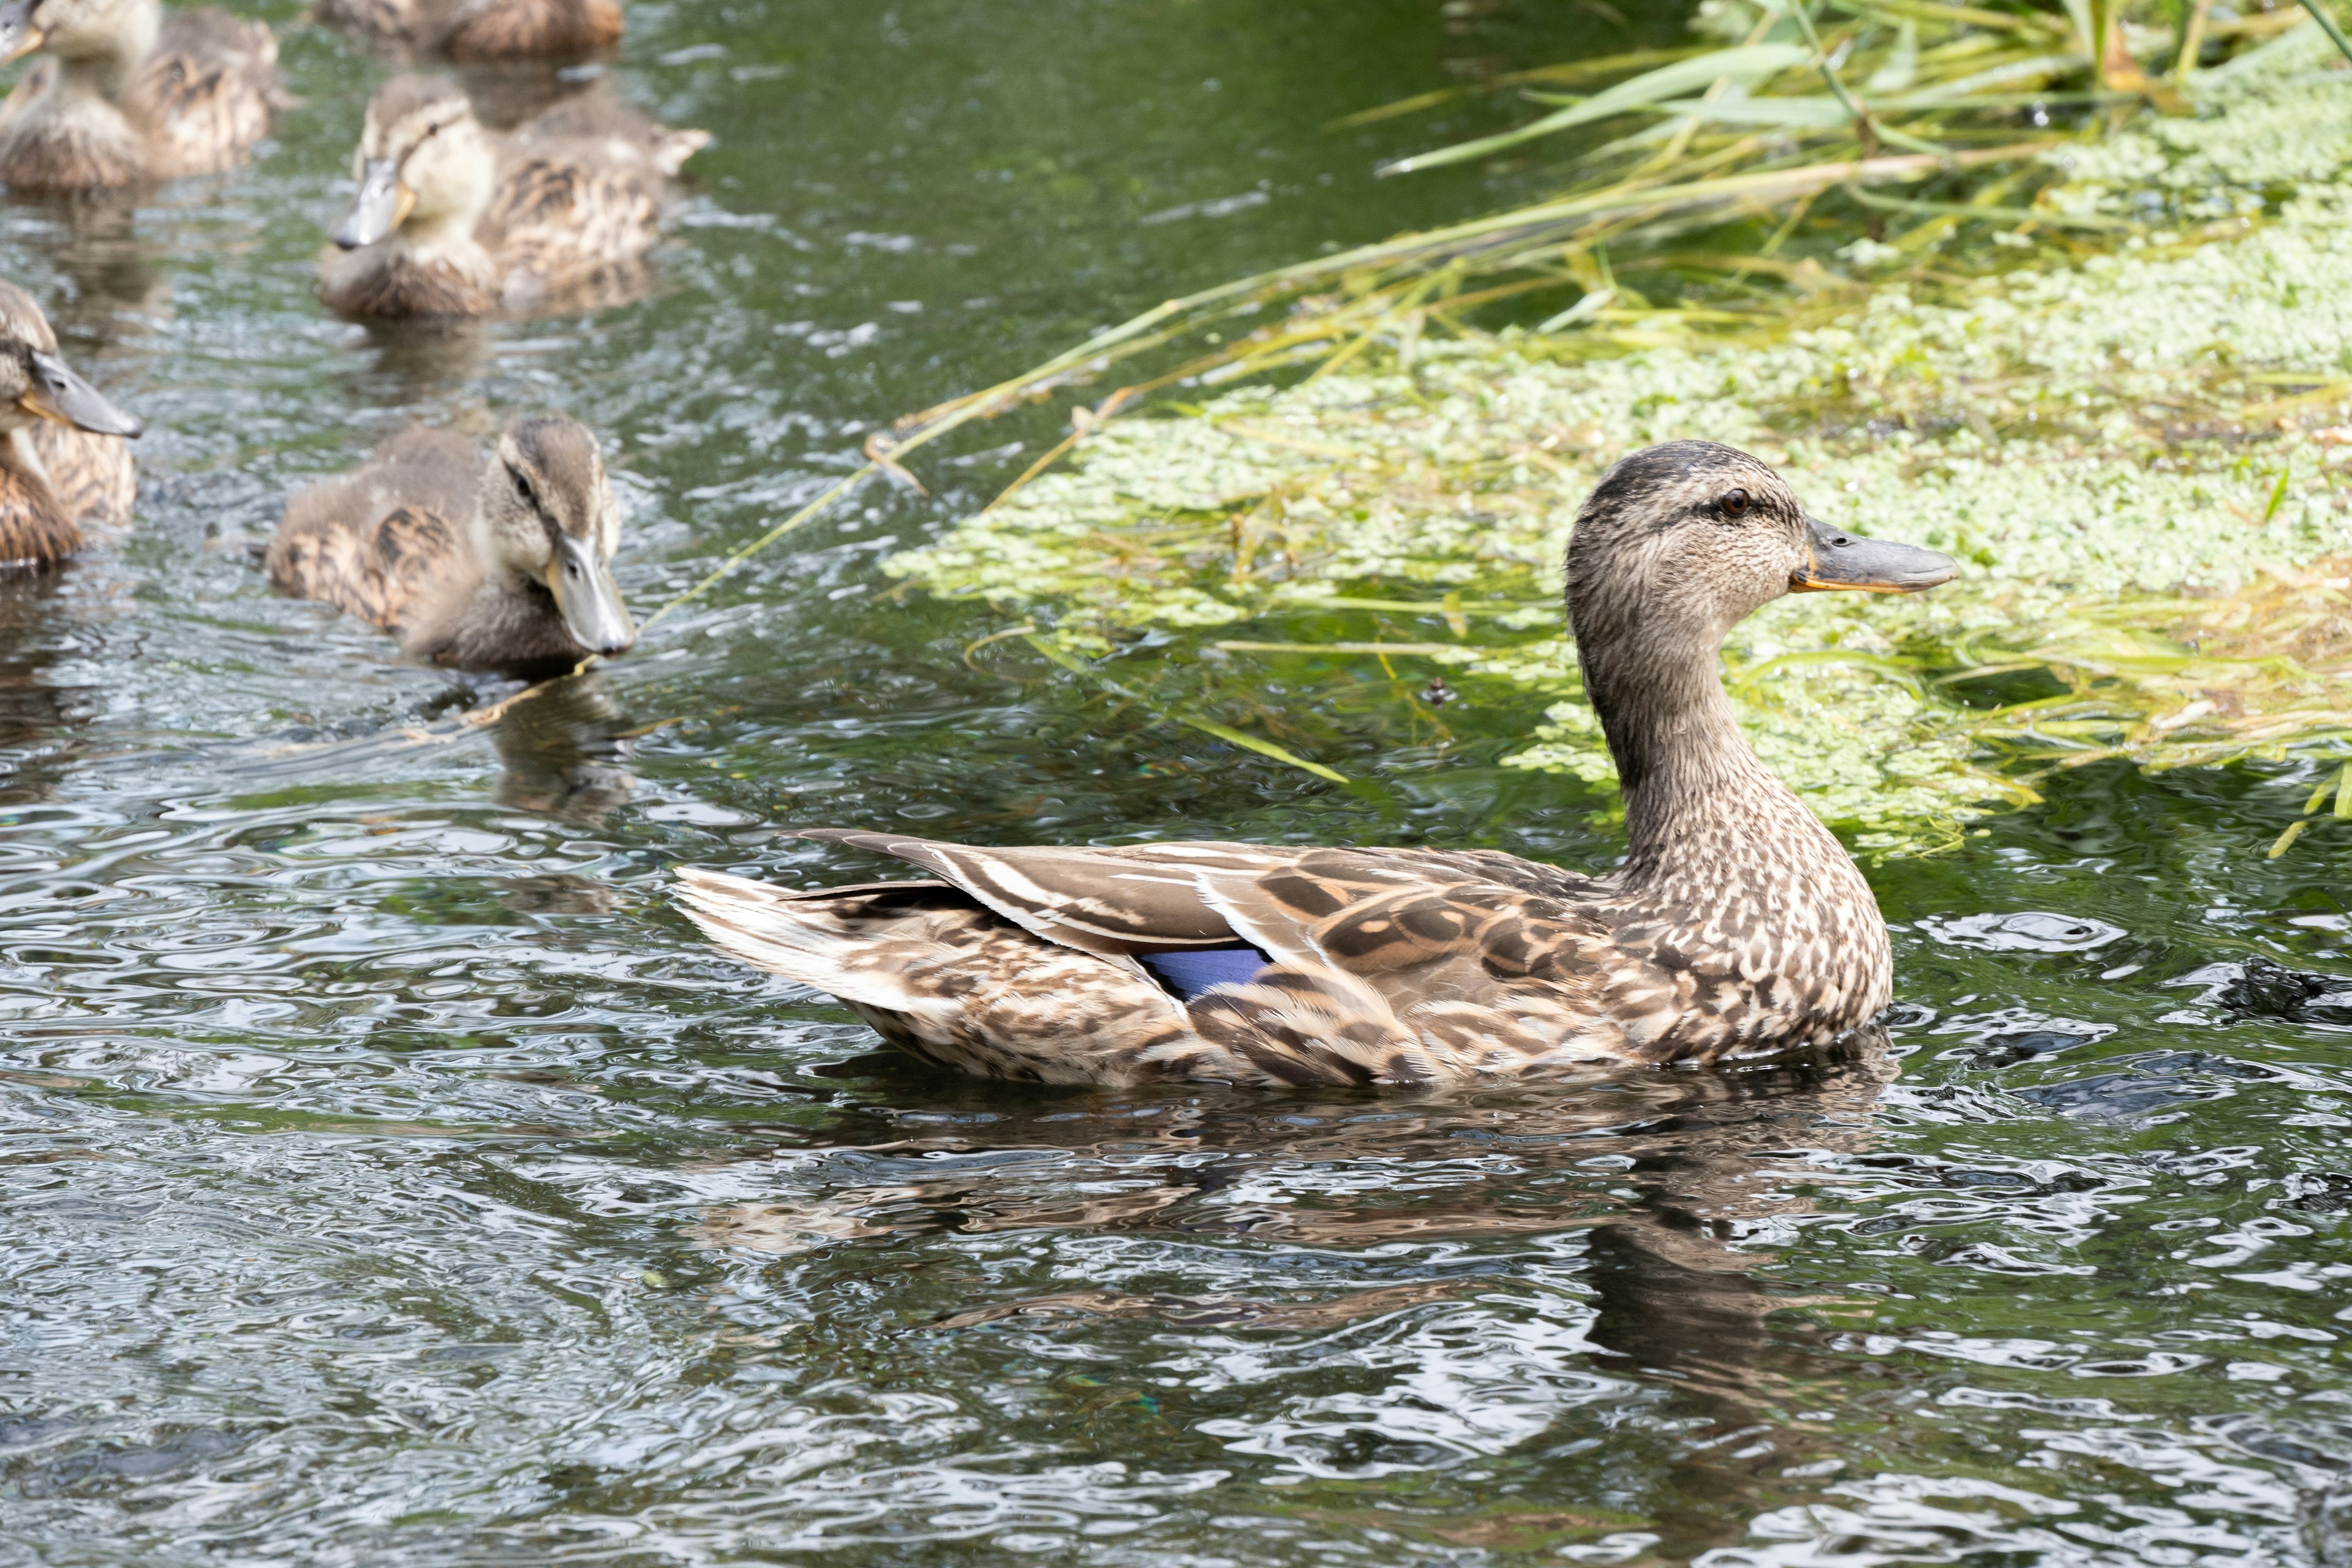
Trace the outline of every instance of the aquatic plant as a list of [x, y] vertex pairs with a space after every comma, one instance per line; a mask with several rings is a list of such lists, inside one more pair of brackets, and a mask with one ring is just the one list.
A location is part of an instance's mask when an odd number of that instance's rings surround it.
[[[2301, 27], [2183, 85], [2198, 114], [2143, 117], [2036, 153], [2032, 205], [1896, 203], [1909, 227], [1835, 231], [1836, 252], [1779, 265], [1784, 289], [1737, 310], [1643, 303], [1616, 273], [1560, 320], [1488, 332], [1420, 305], [1345, 337], [1313, 303], [1192, 382], [1319, 356], [1305, 381], [1240, 385], [1137, 419], [1076, 415], [1075, 467], [1042, 475], [888, 570], [934, 592], [1000, 603], [1065, 661], [1102, 655], [1148, 634], [1174, 634], [1215, 658], [1420, 661], [1544, 720], [1515, 763], [1606, 782], [1609, 769], [1552, 605], [1561, 547], [1580, 493], [1617, 455], [1650, 441], [1696, 436], [1743, 444], [1784, 465], [1821, 514], [1860, 530], [1950, 548], [1970, 564], [1965, 580], [1921, 601], [1782, 603], [1741, 626], [1727, 650], [1735, 695], [1764, 754], [1829, 816], [1889, 849], [1947, 843], [1973, 815], [2032, 798], [2035, 770], [2120, 755], [2161, 767], [2352, 746], [2338, 679], [2352, 665], [2351, 286], [2336, 258], [2352, 247], [2352, 82], [2318, 27]], [[1445, 625], [1444, 640], [1234, 637], [1245, 622], [1307, 614]], [[1760, 247], [1742, 257], [1660, 253], [1718, 279], [1776, 260]], [[1981, 254], [1951, 254], [1962, 220], [1993, 225]]]

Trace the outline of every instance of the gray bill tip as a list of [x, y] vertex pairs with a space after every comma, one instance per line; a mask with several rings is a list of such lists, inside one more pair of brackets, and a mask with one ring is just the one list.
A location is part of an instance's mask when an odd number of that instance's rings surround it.
[[1840, 591], [1906, 594], [1924, 591], [1949, 582], [1958, 574], [1959, 563], [1943, 552], [1907, 544], [1869, 539], [1809, 518], [1806, 552], [1790, 578], [1794, 591]]

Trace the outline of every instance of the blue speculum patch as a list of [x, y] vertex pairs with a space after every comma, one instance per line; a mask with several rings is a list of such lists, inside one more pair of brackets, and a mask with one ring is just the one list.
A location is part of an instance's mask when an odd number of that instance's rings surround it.
[[1272, 960], [1255, 947], [1243, 946], [1143, 955], [1139, 961], [1169, 991], [1188, 1003], [1215, 985], [1244, 984]]

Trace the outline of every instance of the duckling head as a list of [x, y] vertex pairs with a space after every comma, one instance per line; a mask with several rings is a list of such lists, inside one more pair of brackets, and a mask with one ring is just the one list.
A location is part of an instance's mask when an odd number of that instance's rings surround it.
[[7, 0], [0, 5], [0, 63], [43, 50], [66, 62], [136, 59], [152, 50], [162, 25], [159, 0]]
[[70, 368], [59, 353], [55, 334], [37, 303], [20, 288], [0, 281], [0, 433], [26, 430], [44, 420], [67, 425], [91, 434], [135, 438], [144, 431], [142, 423], [118, 408]]
[[490, 142], [460, 87], [447, 79], [404, 75], [381, 88], [370, 103], [352, 171], [361, 189], [353, 206], [331, 236], [337, 246], [350, 251], [380, 242], [403, 228], [430, 229], [449, 225], [468, 236], [491, 197], [496, 163]]
[[477, 544], [483, 559], [516, 579], [546, 588], [572, 639], [586, 651], [613, 657], [633, 647], [637, 632], [609, 569], [619, 540], [619, 512], [594, 435], [578, 422], [556, 414], [516, 417], [503, 433], [484, 480]]

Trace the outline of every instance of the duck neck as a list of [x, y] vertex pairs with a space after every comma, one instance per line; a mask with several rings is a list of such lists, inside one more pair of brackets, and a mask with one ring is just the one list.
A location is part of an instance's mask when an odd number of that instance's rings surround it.
[[1720, 632], [1710, 626], [1654, 620], [1579, 628], [1579, 650], [1587, 694], [1601, 721], [1623, 790], [1631, 845], [1619, 881], [1630, 890], [1659, 890], [1699, 874], [1715, 882], [1734, 869], [1725, 859], [1742, 860], [1795, 832], [1804, 842], [1829, 837], [1811, 815], [1764, 765], [1741, 732], [1720, 678]]
[[159, 34], [160, 17], [154, 6], [132, 6], [123, 26], [52, 37], [47, 49], [59, 63], [58, 92], [64, 99], [96, 99], [110, 104], [119, 103], [133, 69], [152, 51]]

